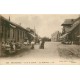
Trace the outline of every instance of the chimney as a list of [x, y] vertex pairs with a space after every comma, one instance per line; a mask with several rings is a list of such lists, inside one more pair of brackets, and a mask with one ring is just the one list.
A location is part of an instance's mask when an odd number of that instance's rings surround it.
[[10, 20], [10, 15], [9, 17], [9, 22]]

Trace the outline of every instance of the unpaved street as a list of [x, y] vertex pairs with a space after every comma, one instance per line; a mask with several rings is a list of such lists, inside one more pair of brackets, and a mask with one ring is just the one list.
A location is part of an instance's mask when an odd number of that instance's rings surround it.
[[68, 60], [69, 61], [61, 60], [63, 58], [59, 56], [58, 47], [58, 46], [62, 44], [59, 42], [46, 42], [45, 44], [45, 48], [43, 49], [39, 49], [39, 44], [37, 44], [35, 45], [35, 49], [31, 50], [31, 49], [24, 51], [14, 56], [12, 56], [0, 58], [0, 64], [6, 64], [4, 63], [11, 64], [37, 64], [35, 63], [40, 64], [45, 64], [43, 63], [48, 64], [55, 64], [53, 63], [58, 64], [61, 62], [61, 64], [65, 62], [71, 62]]

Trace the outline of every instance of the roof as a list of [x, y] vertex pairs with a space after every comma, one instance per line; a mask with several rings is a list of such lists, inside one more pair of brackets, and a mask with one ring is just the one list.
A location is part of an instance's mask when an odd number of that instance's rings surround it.
[[77, 27], [80, 23], [80, 21], [78, 19], [72, 26], [69, 31], [71, 31]]
[[34, 33], [34, 29], [28, 28], [25, 29], [29, 32], [30, 32]]
[[35, 33], [34, 29], [26, 28], [27, 31], [32, 34], [35, 34], [35, 36], [38, 36], [36, 32]]
[[65, 33], [64, 35], [60, 36], [61, 39], [66, 37], [69, 33]]
[[22, 27], [22, 26], [15, 23], [11, 21], [10, 21], [4, 17], [0, 15], [1, 19], [5, 20], [6, 21], [12, 25], [22, 29], [26, 30], [26, 29]]
[[31, 36], [35, 38], [37, 36], [33, 35], [35, 34], [29, 33]]
[[62, 25], [61, 23], [61, 26], [68, 25], [72, 25], [74, 23], [75, 19], [66, 19], [63, 23]]

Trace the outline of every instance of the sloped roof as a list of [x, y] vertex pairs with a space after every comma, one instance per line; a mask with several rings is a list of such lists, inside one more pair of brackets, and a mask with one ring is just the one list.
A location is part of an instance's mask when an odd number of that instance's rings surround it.
[[37, 36], [31, 33], [29, 33], [31, 36], [35, 38]]
[[26, 30], [26, 29], [22, 27], [22, 26], [15, 23], [11, 21], [10, 21], [4, 17], [0, 15], [1, 19], [2, 19], [15, 26], [22, 29]]
[[69, 31], [72, 31], [74, 29], [80, 24], [80, 20], [77, 20], [72, 26]]
[[64, 35], [60, 36], [60, 38], [64, 38], [70, 33], [65, 33]]
[[61, 26], [68, 25], [72, 25], [74, 23], [75, 19], [65, 19], [65, 20], [61, 25]]

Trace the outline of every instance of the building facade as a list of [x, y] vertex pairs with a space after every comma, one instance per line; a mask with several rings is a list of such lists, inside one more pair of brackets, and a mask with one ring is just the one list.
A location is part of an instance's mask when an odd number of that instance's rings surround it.
[[13, 41], [16, 43], [24, 44], [23, 43], [25, 42], [23, 41], [29, 40], [31, 43], [32, 37], [32, 35], [30, 35], [31, 32], [25, 29], [20, 25], [17, 24], [10, 21], [10, 18], [9, 20], [5, 18], [2, 16], [0, 16], [0, 55], [1, 57], [2, 47], [2, 43], [4, 42], [5, 43]]
[[68, 42], [69, 40], [69, 33], [73, 23], [74, 23], [75, 20], [73, 19], [67, 19], [60, 25], [63, 26], [62, 31], [62, 36], [60, 37], [63, 43], [64, 42]]
[[[63, 26], [62, 35], [61, 37], [63, 41], [65, 41], [65, 42], [71, 42], [71, 44], [80, 44], [80, 17], [76, 19], [73, 20], [73, 19], [69, 19], [68, 23], [67, 24], [65, 22], [62, 25]], [[71, 22], [72, 22], [72, 23]], [[70, 24], [71, 23], [71, 24]]]
[[60, 40], [61, 33], [58, 31], [57, 31], [51, 35], [51, 41], [54, 42], [59, 42]]
[[78, 44], [79, 46], [80, 42], [80, 17], [76, 19], [71, 28], [69, 32], [69, 37], [70, 41], [74, 44]]

